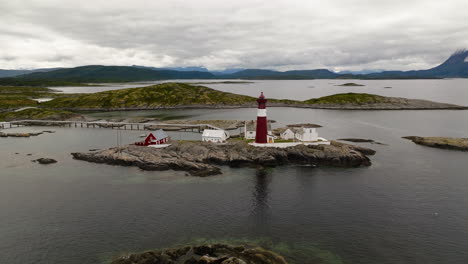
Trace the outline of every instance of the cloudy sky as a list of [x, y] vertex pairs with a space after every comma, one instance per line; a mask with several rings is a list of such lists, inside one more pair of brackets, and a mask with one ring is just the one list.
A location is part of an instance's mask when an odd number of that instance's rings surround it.
[[211, 70], [230, 68], [267, 68], [280, 70], [326, 68], [331, 70], [396, 69], [403, 70], [428, 68], [438, 64], [454, 51], [461, 48], [468, 48], [468, 2], [464, 0], [301, 0], [147, 0], [15, 0], [0, 0], [0, 68], [7, 69], [53, 67], [68, 67], [93, 64], [112, 65], [140, 65], [160, 67], [177, 66], [204, 66]]

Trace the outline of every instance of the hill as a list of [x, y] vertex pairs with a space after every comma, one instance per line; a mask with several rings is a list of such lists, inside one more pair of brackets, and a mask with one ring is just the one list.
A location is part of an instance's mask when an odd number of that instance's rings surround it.
[[309, 70], [295, 70], [282, 72], [270, 70], [256, 69], [248, 69], [244, 70], [230, 74], [216, 76], [220, 78], [233, 79], [262, 79], [281, 80], [308, 79], [333, 79], [339, 77], [339, 74], [337, 74], [325, 69]]
[[11, 77], [19, 76], [20, 75], [29, 74], [35, 72], [45, 72], [55, 70], [60, 68], [44, 68], [42, 69], [24, 70], [12, 70], [0, 69], [0, 78]]
[[0, 78], [0, 85], [44, 85], [48, 86], [67, 85], [73, 85], [73, 83], [129, 82], [142, 81], [185, 79], [247, 79], [270, 80], [289, 80], [312, 79], [420, 79], [443, 78], [468, 78], [468, 64], [467, 60], [468, 54], [468, 50], [460, 50], [451, 55], [447, 60], [438, 66], [427, 70], [399, 71], [386, 71], [375, 73], [362, 74], [342, 73], [337, 73], [324, 69], [279, 71], [264, 69], [233, 69], [222, 72], [208, 72], [206, 68], [201, 67], [161, 68], [138, 66], [102, 66], [98, 65], [84, 66], [73, 68], [66, 68], [43, 72], [35, 72], [11, 78]]
[[390, 79], [399, 78], [416, 78], [414, 79], [423, 78], [468, 78], [468, 62], [466, 61], [468, 56], [468, 50], [463, 49], [458, 51], [454, 53], [444, 62], [438, 66], [430, 69], [424, 70], [402, 71], [386, 71], [378, 73], [372, 73], [364, 75], [361, 75], [362, 78], [367, 79], [379, 79], [386, 78]]
[[[73, 110], [125, 110], [171, 108], [222, 108], [245, 107], [256, 107], [256, 98], [248, 96], [229, 93], [215, 90], [207, 87], [182, 83], [166, 83], [146, 87], [117, 90], [88, 94], [80, 94], [68, 96], [64, 95], [62, 97], [40, 104], [43, 106], [51, 108]], [[468, 109], [465, 107], [422, 100], [389, 97], [360, 93], [347, 93], [345, 94], [337, 94], [304, 101], [273, 99], [268, 99], [268, 105], [274, 107], [297, 107], [308, 108], [331, 109], [372, 110], [379, 109], [383, 110], [406, 109]]]
[[58, 98], [42, 104], [48, 107], [70, 109], [152, 109], [157, 108], [210, 107], [251, 106], [255, 104], [257, 98], [246, 96], [223, 92], [212, 89], [206, 87], [181, 83], [166, 83], [146, 87], [125, 89], [67, 97]]
[[11, 109], [16, 109], [21, 107], [32, 106], [37, 106], [39, 103], [32, 98], [56, 97], [61, 95], [54, 93], [51, 89], [38, 87], [24, 87], [4, 86], [0, 86], [0, 110]]
[[72, 68], [61, 69], [48, 72], [39, 72], [17, 77], [17, 79], [24, 80], [53, 80], [69, 82], [89, 83], [92, 82], [122, 82], [143, 81], [147, 81], [171, 79], [209, 79], [215, 76], [208, 72], [186, 71], [164, 70], [125, 66], [109, 66], [91, 65]]

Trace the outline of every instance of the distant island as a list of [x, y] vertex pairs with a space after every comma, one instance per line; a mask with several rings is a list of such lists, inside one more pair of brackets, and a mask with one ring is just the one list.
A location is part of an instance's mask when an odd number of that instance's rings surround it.
[[460, 50], [451, 55], [447, 60], [438, 66], [427, 70], [397, 71], [387, 71], [365, 74], [341, 74], [325, 69], [279, 71], [263, 69], [241, 69], [234, 71], [214, 72], [210, 72], [203, 68], [160, 68], [137, 66], [107, 66], [95, 65], [83, 66], [72, 68], [65, 68], [43, 69], [27, 71], [23, 70], [0, 70], [0, 77], [4, 76], [5, 78], [0, 78], [0, 85], [29, 86], [61, 86], [91, 83], [122, 82], [148, 81], [182, 79], [236, 79], [259, 80], [296, 80], [319, 79], [425, 79], [452, 78], [468, 78], [468, 73], [467, 50]]
[[[207, 87], [182, 83], [164, 83], [152, 86], [108, 91], [90, 94], [80, 94], [68, 96], [63, 96], [47, 102], [41, 103], [42, 107], [66, 110], [127, 110], [189, 108], [227, 108], [256, 107], [256, 98], [248, 96], [219, 91]], [[343, 93], [301, 101], [281, 99], [269, 99], [269, 107], [292, 107], [326, 109], [368, 110], [426, 109], [467, 109], [467, 107], [421, 100], [389, 97], [363, 93]]]
[[[123, 89], [87, 94], [67, 94], [55, 93], [50, 88], [28, 87], [0, 87], [0, 120], [37, 119], [51, 119], [58, 120], [70, 118], [79, 118], [79, 115], [72, 112], [83, 111], [105, 111], [128, 110], [216, 108], [245, 108], [256, 107], [256, 97], [223, 92], [203, 86], [184, 83], [164, 83], [145, 87]], [[269, 99], [268, 106], [273, 107], [289, 107], [323, 109], [352, 110], [406, 110], [439, 109], [464, 110], [468, 107], [422, 100], [391, 97], [362, 93], [342, 93], [303, 101], [280, 99]], [[38, 102], [40, 98], [50, 98], [50, 101]], [[21, 111], [11, 111], [25, 107], [31, 108]]]
[[355, 83], [343, 83], [345, 84], [335, 85], [338, 86], [366, 86], [364, 85], [363, 85]]

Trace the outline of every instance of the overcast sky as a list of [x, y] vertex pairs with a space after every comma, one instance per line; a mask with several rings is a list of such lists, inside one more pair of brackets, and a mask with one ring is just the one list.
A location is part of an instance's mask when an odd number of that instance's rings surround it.
[[277, 0], [147, 0], [71, 0], [0, 0], [0, 68], [5, 69], [52, 67], [68, 67], [93, 64], [111, 65], [180, 66], [204, 66], [211, 70], [230, 68], [267, 68], [280, 70], [326, 68], [331, 70], [394, 69], [404, 70], [428, 68], [438, 64], [457, 49], [468, 48], [468, 0], [462, 0]]

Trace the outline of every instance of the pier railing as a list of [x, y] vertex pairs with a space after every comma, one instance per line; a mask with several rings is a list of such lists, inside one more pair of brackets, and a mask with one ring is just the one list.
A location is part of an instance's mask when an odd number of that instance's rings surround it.
[[203, 129], [207, 129], [222, 130], [222, 129], [212, 125], [208, 124], [185, 124], [163, 123], [142, 123], [120, 122], [92, 121], [67, 121], [45, 120], [17, 120], [19, 121], [4, 122], [0, 122], [0, 129], [4, 129], [23, 126], [60, 126], [64, 127], [87, 128], [106, 128], [128, 130], [147, 130], [164, 129], [170, 131], [186, 131], [197, 132], [201, 133]]

